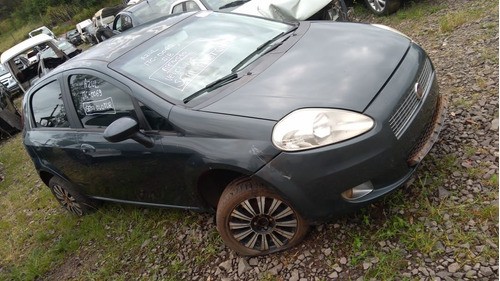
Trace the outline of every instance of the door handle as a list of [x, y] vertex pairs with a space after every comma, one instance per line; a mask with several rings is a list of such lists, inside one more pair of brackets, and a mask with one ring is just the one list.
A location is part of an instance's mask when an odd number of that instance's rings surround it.
[[96, 148], [91, 145], [87, 144], [82, 144], [80, 147], [80, 148], [82, 152], [88, 154], [86, 153], [90, 153], [95, 152]]

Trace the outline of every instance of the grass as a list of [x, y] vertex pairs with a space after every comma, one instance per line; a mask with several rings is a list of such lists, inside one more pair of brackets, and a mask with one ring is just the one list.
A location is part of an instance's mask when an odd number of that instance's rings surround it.
[[[442, 187], [444, 180], [455, 171], [467, 172], [479, 177], [481, 173], [476, 171], [470, 172], [464, 168], [460, 167], [456, 155], [450, 154], [441, 158], [428, 157], [424, 166], [415, 181], [405, 190], [400, 190], [390, 196], [381, 204], [384, 211], [383, 216], [375, 215], [379, 208], [362, 210], [356, 217], [353, 223], [358, 224], [360, 228], [359, 232], [349, 235], [345, 242], [348, 246], [345, 255], [350, 257], [349, 268], [359, 268], [368, 263], [372, 265], [365, 271], [365, 279], [385, 280], [406, 279], [399, 274], [408, 268], [407, 256], [416, 253], [437, 260], [445, 254], [447, 246], [454, 248], [453, 257], [460, 263], [472, 265], [498, 258], [498, 251], [487, 242], [480, 255], [475, 255], [471, 245], [485, 244], [485, 238], [480, 227], [490, 224], [490, 229], [498, 224], [498, 206], [491, 203], [498, 199], [498, 192], [494, 188], [459, 204], [454, 201], [449, 197], [439, 201], [429, 200], [439, 187]], [[471, 157], [482, 149], [464, 145], [463, 152]], [[460, 191], [466, 188], [465, 183], [454, 190], [450, 190], [451, 196], [458, 195]], [[498, 176], [494, 174], [488, 182], [493, 187], [498, 186]], [[378, 243], [384, 240], [384, 246]], [[498, 237], [498, 230], [493, 231]], [[385, 245], [386, 241], [390, 244]]]
[[0, 36], [0, 49], [2, 52], [6, 50], [20, 42], [26, 39], [27, 39], [28, 35], [29, 32], [44, 24], [36, 23], [27, 23], [26, 25], [11, 31], [11, 32], [6, 33], [2, 33]]
[[[441, 16], [439, 23], [440, 31], [444, 33], [448, 33], [463, 25], [474, 21], [484, 17], [491, 16], [498, 17], [498, 1], [488, 0], [476, 1], [480, 3], [485, 3], [486, 5], [477, 7], [471, 2], [471, 8], [464, 10], [452, 12]], [[490, 23], [482, 27], [493, 31], [496, 27]], [[496, 26], [497, 30], [498, 33], [498, 26]]]
[[412, 1], [405, 6], [401, 9], [397, 11], [394, 17], [394, 20], [405, 21], [409, 20], [414, 21], [418, 21], [423, 19], [442, 10], [444, 7], [443, 5], [435, 2], [423, 1], [416, 2]]
[[[388, 17], [381, 17], [377, 18], [377, 22], [390, 26], [399, 26], [399, 30], [407, 34], [419, 35], [434, 34], [438, 33], [443, 34], [447, 34], [463, 25], [487, 16], [494, 16], [498, 17], [498, 1], [492, 0], [481, 0], [475, 2], [486, 3], [486, 5], [474, 5], [478, 3], [471, 3], [469, 8], [465, 10], [442, 13], [441, 12], [446, 6], [439, 1], [425, 0], [420, 1], [406, 1], [404, 5], [395, 13]], [[359, 15], [364, 18], [372, 17], [363, 5], [354, 5], [354, 14]], [[439, 19], [436, 28], [433, 23], [426, 22], [429, 15], [439, 15]], [[492, 32], [498, 31], [498, 26], [490, 23], [483, 26], [483, 28]], [[492, 53], [487, 55], [494, 57], [496, 53]]]
[[440, 21], [440, 32], [447, 33], [452, 31], [458, 27], [468, 22], [478, 19], [483, 15], [482, 11], [478, 10], [469, 10], [465, 11], [459, 11], [444, 15]]
[[[400, 26], [398, 29], [406, 34], [414, 33], [415, 30], [420, 30], [424, 33], [435, 33], [435, 31], [432, 27], [426, 28], [420, 28], [423, 24], [422, 22], [430, 15], [438, 13], [445, 7], [438, 1], [407, 1], [397, 12], [390, 16], [386, 17], [377, 17], [376, 19], [377, 23], [383, 24], [389, 26]], [[362, 4], [354, 6], [354, 14], [358, 15], [362, 18], [372, 18], [374, 17]]]
[[[415, 252], [436, 259], [443, 255], [447, 246], [455, 249], [453, 255], [457, 261], [469, 264], [474, 264], [480, 262], [488, 262], [490, 258], [494, 259], [498, 256], [497, 249], [487, 245], [483, 250], [481, 256], [475, 256], [468, 245], [483, 243], [484, 238], [481, 234], [481, 230], [477, 228], [470, 228], [466, 230], [461, 226], [467, 224], [472, 217], [476, 221], [497, 221], [499, 207], [491, 205], [472, 213], [469, 210], [479, 202], [472, 203], [454, 208], [445, 204], [436, 206], [431, 204], [423, 206], [418, 211], [420, 215], [429, 215], [429, 217], [421, 220], [410, 221], [409, 217], [393, 216], [377, 230], [371, 229], [357, 234], [349, 240], [351, 251], [347, 254], [351, 258], [349, 267], [361, 267], [366, 261], [373, 265], [366, 271], [365, 278], [374, 278], [378, 280], [390, 280], [401, 277], [399, 273], [407, 268], [407, 255]], [[444, 211], [457, 214], [452, 219], [454, 224], [461, 225], [447, 230], [442, 215]], [[392, 241], [395, 247], [385, 249], [376, 241]], [[444, 248], [437, 247], [440, 243]]]
[[[169, 256], [162, 252], [166, 241], [177, 241], [178, 232], [197, 226], [197, 215], [188, 212], [157, 209], [147, 209], [111, 204], [104, 205], [102, 209], [91, 215], [80, 218], [67, 214], [53, 198], [48, 188], [41, 184], [21, 143], [20, 134], [1, 145], [0, 155], [4, 168], [5, 179], [0, 185], [0, 259], [0, 280], [33, 280], [43, 276], [55, 268], [66, 265], [68, 257], [81, 256], [96, 249], [100, 254], [98, 268], [94, 268], [94, 264], [84, 264], [80, 266], [82, 272], [81, 279], [108, 279], [112, 276], [120, 276], [120, 272], [129, 266], [122, 261], [139, 257], [142, 258], [131, 267], [136, 274], [143, 273], [145, 264], [154, 264], [159, 255], [170, 262], [169, 275], [174, 276], [186, 270], [175, 255]], [[208, 236], [209, 240], [200, 245], [200, 257], [197, 263], [202, 264], [219, 252], [221, 242], [214, 229]], [[192, 244], [198, 239], [194, 236], [187, 235]], [[168, 254], [175, 253], [180, 249], [173, 251], [169, 249]], [[173, 242], [171, 247], [177, 247]]]
[[[208, 264], [219, 254], [222, 243], [215, 229], [210, 229], [203, 244], [189, 230], [198, 227], [197, 216], [187, 212], [139, 208], [112, 204], [104, 205], [101, 210], [89, 216], [79, 218], [68, 215], [60, 208], [46, 187], [39, 182], [26, 154], [21, 144], [21, 140], [19, 135], [1, 145], [0, 159], [7, 159], [4, 164], [6, 179], [0, 185], [0, 214], [4, 219], [0, 223], [0, 264], [3, 269], [0, 273], [0, 279], [19, 280], [32, 280], [50, 273], [54, 268], [67, 266], [72, 257], [81, 257], [83, 261], [77, 273], [77, 280], [88, 280], [141, 278], [142, 274], [153, 276], [163, 271], [173, 280], [179, 279], [188, 270], [176, 254], [183, 252], [176, 243], [178, 235], [186, 235], [185, 242], [200, 244], [199, 252], [193, 255], [196, 265], [203, 266]], [[402, 261], [406, 253], [416, 251], [438, 258], [443, 251], [435, 248], [438, 241], [446, 247], [460, 245], [483, 239], [477, 231], [453, 228], [451, 233], [445, 233], [446, 222], [442, 213], [455, 214], [451, 219], [456, 224], [466, 225], [472, 218], [479, 223], [497, 221], [498, 207], [492, 205], [481, 206], [480, 202], [473, 202], [456, 206], [446, 202], [436, 203], [428, 200], [429, 195], [441, 184], [441, 179], [459, 169], [456, 157], [451, 155], [441, 158], [428, 158], [431, 167], [424, 167], [421, 175], [408, 190], [400, 190], [381, 203], [387, 215], [375, 217], [368, 209], [359, 214], [354, 222], [359, 225], [360, 231], [347, 236], [346, 241], [350, 267], [360, 267], [366, 262], [377, 260], [366, 272], [366, 277], [382, 280], [396, 278], [398, 269], [403, 270], [407, 263]], [[470, 258], [471, 249], [461, 248], [455, 254], [458, 259], [469, 259], [480, 262], [481, 257]], [[386, 252], [377, 241], [390, 241], [399, 247]], [[488, 246], [484, 248], [482, 260], [496, 256], [495, 250]], [[470, 155], [476, 152], [475, 148], [465, 146], [464, 151]], [[263, 275], [263, 280], [273, 280], [273, 275]], [[498, 180], [496, 175], [491, 180], [494, 185]], [[125, 271], [130, 273], [127, 277], [121, 275]], [[493, 195], [489, 200], [494, 200], [497, 196]]]

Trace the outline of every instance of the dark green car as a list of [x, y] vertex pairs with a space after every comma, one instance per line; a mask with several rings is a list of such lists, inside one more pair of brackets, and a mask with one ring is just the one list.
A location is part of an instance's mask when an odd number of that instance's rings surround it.
[[355, 210], [392, 192], [410, 179], [421, 161], [437, 140], [443, 122], [446, 104], [439, 93], [434, 68], [425, 51], [409, 38], [386, 26], [318, 21], [291, 24], [237, 14], [204, 11], [176, 15], [128, 30], [84, 52], [51, 71], [29, 90], [24, 99], [24, 143], [41, 178], [65, 208], [77, 215], [88, 213], [101, 201], [215, 212], [217, 228], [226, 244], [242, 255], [261, 255], [286, 249], [299, 243], [307, 232], [309, 226]]

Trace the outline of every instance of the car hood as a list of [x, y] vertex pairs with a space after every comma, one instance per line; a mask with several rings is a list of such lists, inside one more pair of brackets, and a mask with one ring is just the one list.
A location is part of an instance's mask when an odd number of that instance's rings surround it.
[[300, 108], [314, 107], [339, 108], [362, 112], [375, 97], [395, 70], [409, 48], [411, 41], [406, 37], [391, 31], [367, 24], [311, 22], [309, 29], [290, 49], [280, 48], [276, 52], [284, 52], [278, 59], [260, 73], [254, 69], [253, 79], [230, 94], [222, 97], [216, 96], [201, 110], [221, 113], [273, 120], [278, 120], [294, 110]]

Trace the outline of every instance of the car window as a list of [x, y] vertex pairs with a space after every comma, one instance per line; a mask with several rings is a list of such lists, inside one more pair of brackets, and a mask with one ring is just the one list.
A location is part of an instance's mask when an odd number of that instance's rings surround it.
[[115, 30], [122, 32], [133, 27], [132, 20], [129, 15], [120, 15], [116, 22], [115, 26]]
[[147, 106], [139, 102], [140, 107], [144, 115], [152, 130], [168, 131], [172, 131], [174, 129], [173, 128], [166, 118], [161, 115]]
[[176, 5], [175, 5], [172, 10], [172, 13], [180, 13], [184, 12], [183, 8], [183, 4], [181, 3]]
[[201, 10], [197, 3], [193, 1], [185, 1], [174, 6], [172, 10], [172, 13], [179, 13], [186, 12], [197, 11]]
[[137, 119], [132, 100], [130, 96], [121, 89], [102, 79], [91, 75], [83, 74], [78, 74], [69, 76], [69, 84], [71, 96], [78, 116], [84, 128], [102, 128], [107, 126], [116, 120], [122, 117], [127, 116]]
[[191, 1], [187, 1], [186, 4], [186, 11], [190, 12], [193, 11], [199, 11], [200, 9], [200, 7], [195, 3], [197, 2]]
[[69, 123], [67, 117], [66, 110], [64, 106], [60, 87], [58, 82], [54, 81], [44, 86], [38, 90], [32, 95], [31, 102], [33, 117], [37, 128], [38, 127], [69, 127]]
[[124, 31], [133, 27], [132, 21], [131, 17], [125, 15], [121, 17], [122, 24], [122, 30], [120, 31]]
[[114, 30], [121, 31], [121, 20], [122, 16], [120, 14], [115, 20], [113, 28]]
[[221, 6], [222, 7], [226, 5], [234, 2], [238, 2], [239, 1], [231, 0], [206, 0], [210, 8], [214, 10], [219, 10]]

